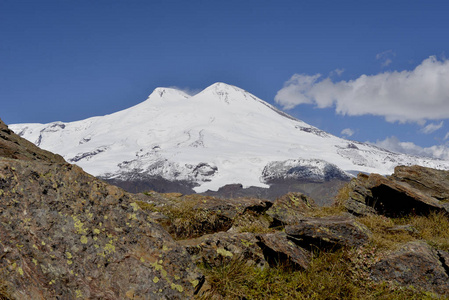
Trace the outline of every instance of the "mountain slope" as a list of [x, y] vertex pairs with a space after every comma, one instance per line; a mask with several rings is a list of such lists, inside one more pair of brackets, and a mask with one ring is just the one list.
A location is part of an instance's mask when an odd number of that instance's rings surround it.
[[130, 108], [113, 114], [69, 123], [57, 122], [46, 124], [23, 124], [9, 125], [12, 130], [44, 149], [61, 154], [65, 159], [82, 167], [89, 173], [103, 178], [128, 181], [152, 178], [190, 182], [196, 184], [195, 191], [215, 190], [227, 184], [240, 183], [246, 186], [266, 187], [275, 180], [282, 178], [308, 180], [317, 182], [346, 177], [350, 173], [361, 172], [391, 174], [395, 166], [416, 164], [443, 169], [449, 169], [449, 162], [416, 157], [390, 152], [368, 144], [350, 141], [336, 137], [292, 117], [240, 88], [217, 82], [193, 97], [177, 90], [168, 88], [156, 88], [146, 101]]

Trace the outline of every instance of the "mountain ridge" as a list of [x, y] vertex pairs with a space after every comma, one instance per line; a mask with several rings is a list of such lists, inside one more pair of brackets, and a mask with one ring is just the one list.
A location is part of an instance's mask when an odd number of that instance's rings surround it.
[[[42, 148], [61, 154], [68, 161], [80, 165], [90, 173], [103, 179], [130, 180], [160, 178], [171, 181], [190, 182], [196, 192], [216, 190], [227, 184], [241, 184], [245, 187], [269, 188], [270, 184], [263, 180], [263, 172], [276, 173], [280, 170], [266, 170], [267, 166], [288, 165], [297, 170], [308, 165], [314, 160], [323, 161], [322, 166], [334, 166], [349, 175], [360, 172], [390, 174], [396, 165], [418, 164], [441, 169], [449, 169], [449, 162], [440, 160], [411, 156], [392, 152], [364, 143], [339, 138], [286, 114], [265, 101], [238, 87], [219, 82], [192, 96], [172, 88], [156, 88], [145, 101], [124, 110], [111, 114], [73, 122], [55, 122], [47, 124], [14, 124], [9, 127]], [[285, 177], [291, 179], [292, 170], [283, 168]], [[291, 165], [292, 159], [297, 165]], [[321, 174], [323, 170], [315, 172]]]

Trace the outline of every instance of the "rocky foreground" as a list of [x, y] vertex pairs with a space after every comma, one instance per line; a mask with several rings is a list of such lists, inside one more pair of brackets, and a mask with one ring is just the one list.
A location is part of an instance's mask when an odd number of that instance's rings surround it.
[[[376, 174], [360, 175], [341, 190], [335, 208], [316, 207], [314, 200], [300, 193], [290, 193], [273, 202], [255, 198], [221, 199], [209, 196], [155, 193], [131, 194], [95, 178], [76, 166], [67, 163], [59, 156], [42, 150], [13, 133], [0, 120], [0, 299], [128, 299], [249, 298], [248, 295], [228, 295], [209, 274], [213, 271], [238, 262], [256, 270], [276, 269], [280, 266], [298, 274], [314, 271], [316, 258], [331, 253], [350, 253], [347, 276], [365, 292], [371, 290], [365, 285], [382, 286], [384, 299], [404, 289], [414, 297], [426, 296], [430, 298], [449, 297], [449, 237], [447, 228], [449, 212], [449, 172], [420, 167], [397, 167], [394, 174], [387, 178]], [[436, 235], [430, 237], [414, 218], [435, 218], [443, 228], [435, 228]], [[302, 296], [314, 298], [358, 297], [349, 288], [337, 295], [330, 291], [318, 291]], [[306, 291], [302, 284], [293, 282], [294, 288], [290, 296]], [[265, 294], [254, 298], [278, 298], [286, 295], [268, 294], [268, 285]]]

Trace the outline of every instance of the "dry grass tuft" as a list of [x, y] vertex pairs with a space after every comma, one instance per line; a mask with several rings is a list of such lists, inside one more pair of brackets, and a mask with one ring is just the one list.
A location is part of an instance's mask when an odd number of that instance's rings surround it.
[[395, 221], [399, 224], [410, 224], [417, 230], [417, 234], [421, 240], [422, 239], [426, 241], [432, 246], [438, 249], [449, 251], [449, 216], [442, 212], [433, 212], [426, 216], [411, 216]]
[[343, 250], [333, 253], [326, 253], [316, 254], [308, 270], [302, 271], [296, 271], [284, 266], [263, 269], [248, 265], [242, 259], [236, 259], [217, 268], [210, 268], [204, 265], [200, 266], [207, 279], [210, 288], [202, 295], [196, 298], [201, 299], [439, 299], [435, 295], [417, 290], [412, 287], [400, 287], [391, 283], [377, 283], [370, 280], [367, 270], [369, 266], [376, 262], [375, 250], [368, 248], [360, 250]]
[[165, 220], [160, 224], [176, 239], [194, 238], [206, 234], [226, 230], [230, 227], [231, 221], [223, 216], [219, 216], [215, 212], [206, 210], [197, 206], [199, 199], [190, 197], [189, 198], [177, 199], [173, 202], [173, 198], [167, 205], [155, 205], [140, 201], [136, 202], [141, 209], [151, 212], [158, 212], [168, 217], [169, 221]]
[[394, 226], [396, 225], [393, 219], [380, 215], [370, 215], [358, 219], [359, 222], [367, 226], [372, 232], [371, 241], [375, 247], [379, 248], [379, 250], [395, 250], [404, 244], [413, 240], [416, 240], [416, 236], [411, 232], [404, 230], [393, 230]]

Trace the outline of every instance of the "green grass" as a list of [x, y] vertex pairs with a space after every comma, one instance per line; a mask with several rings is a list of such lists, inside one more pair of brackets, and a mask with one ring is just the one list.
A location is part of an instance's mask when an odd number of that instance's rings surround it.
[[198, 199], [194, 198], [185, 198], [181, 200], [177, 199], [173, 200], [166, 205], [159, 206], [145, 202], [139, 201], [136, 202], [139, 206], [142, 209], [149, 212], [159, 212], [168, 217], [168, 219], [160, 224], [176, 239], [195, 238], [206, 234], [220, 231], [230, 226], [230, 221], [222, 217], [211, 211], [196, 207], [198, 203]]
[[349, 250], [341, 250], [334, 253], [324, 253], [316, 254], [308, 270], [304, 271], [294, 271], [285, 266], [281, 266], [274, 268], [261, 268], [248, 265], [242, 260], [236, 259], [217, 268], [210, 268], [204, 265], [200, 266], [206, 277], [209, 289], [203, 294], [196, 298], [201, 299], [439, 299], [436, 295], [420, 291], [412, 287], [400, 287], [391, 283], [380, 283], [371, 281], [366, 270], [375, 260], [371, 249], [361, 251]]

